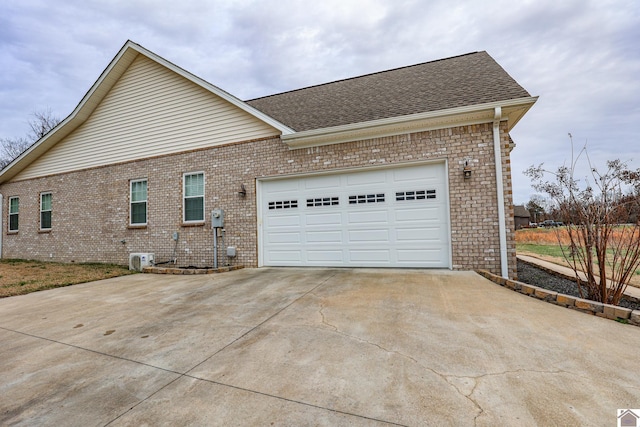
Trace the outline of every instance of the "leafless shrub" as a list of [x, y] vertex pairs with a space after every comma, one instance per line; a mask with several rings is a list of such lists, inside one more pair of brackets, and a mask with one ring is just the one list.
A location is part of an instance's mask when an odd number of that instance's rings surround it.
[[[633, 223], [628, 223], [630, 210], [637, 210], [638, 197], [631, 197], [624, 193], [632, 189], [637, 193], [640, 189], [640, 170], [631, 170], [625, 162], [614, 160], [606, 162], [606, 170], [602, 173], [592, 164], [585, 146], [574, 156], [573, 140], [570, 134], [572, 153], [571, 164], [558, 167], [555, 171], [545, 170], [542, 164], [528, 168], [524, 173], [531, 179], [536, 190], [549, 196], [565, 224], [566, 233], [562, 239], [558, 228], [557, 237], [564, 257], [574, 270], [581, 296], [593, 300], [617, 306], [631, 278], [640, 264], [640, 225], [637, 220]], [[586, 161], [589, 168], [589, 177], [583, 180], [575, 179], [578, 161]], [[580, 272], [584, 272], [585, 280], [580, 279]]]

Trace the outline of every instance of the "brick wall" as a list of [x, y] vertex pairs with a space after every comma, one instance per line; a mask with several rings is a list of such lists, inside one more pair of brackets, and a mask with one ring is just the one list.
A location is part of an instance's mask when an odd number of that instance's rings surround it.
[[[256, 178], [261, 177], [367, 166], [388, 165], [425, 160], [448, 159], [453, 262], [453, 269], [483, 269], [496, 273], [500, 273], [500, 261], [492, 125], [488, 123], [296, 150], [290, 150], [277, 138], [245, 142], [168, 156], [152, 158], [111, 166], [4, 184], [0, 188], [6, 202], [10, 196], [20, 196], [20, 228], [18, 234], [7, 234], [7, 202], [3, 211], [4, 258], [28, 258], [69, 262], [99, 261], [126, 264], [129, 252], [155, 252], [157, 261], [166, 261], [177, 255], [179, 265], [213, 265], [212, 231], [208, 214], [214, 208], [225, 209], [226, 244], [236, 246], [238, 255], [231, 263], [257, 267]], [[182, 224], [182, 177], [184, 172], [205, 172], [205, 225], [187, 227]], [[515, 249], [509, 154], [511, 148], [504, 124], [501, 133], [510, 277], [515, 275]], [[140, 178], [148, 179], [148, 225], [144, 228], [129, 228], [129, 181]], [[45, 233], [39, 232], [39, 193], [51, 191], [53, 195], [52, 231]], [[465, 160], [472, 166], [472, 179], [464, 180], [462, 171]], [[246, 184], [247, 197], [239, 196], [240, 184]], [[171, 238], [174, 232], [179, 232], [178, 244]], [[227, 262], [220, 252], [220, 265]]]

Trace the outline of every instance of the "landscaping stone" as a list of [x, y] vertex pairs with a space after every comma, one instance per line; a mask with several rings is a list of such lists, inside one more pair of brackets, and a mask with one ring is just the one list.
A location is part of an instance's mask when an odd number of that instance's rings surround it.
[[575, 305], [575, 297], [574, 297], [567, 295], [558, 293], [556, 298], [556, 302], [560, 305], [562, 305], [566, 307], [573, 306]]
[[558, 293], [553, 291], [549, 291], [545, 289], [540, 288], [536, 288], [535, 291], [535, 296], [540, 299], [551, 302], [556, 301], [558, 294]]
[[603, 313], [603, 304], [598, 302], [593, 301], [580, 298], [575, 298], [575, 307], [578, 309], [595, 313]]

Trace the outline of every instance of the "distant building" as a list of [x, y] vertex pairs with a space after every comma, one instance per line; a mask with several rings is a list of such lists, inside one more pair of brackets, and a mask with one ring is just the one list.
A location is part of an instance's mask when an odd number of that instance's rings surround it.
[[514, 218], [515, 230], [530, 226], [530, 212], [526, 209], [524, 205], [514, 205]]

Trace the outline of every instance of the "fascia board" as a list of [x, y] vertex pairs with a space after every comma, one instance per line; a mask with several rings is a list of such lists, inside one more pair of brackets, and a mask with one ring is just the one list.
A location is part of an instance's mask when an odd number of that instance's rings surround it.
[[[335, 144], [377, 137], [382, 137], [405, 133], [431, 130], [454, 126], [484, 123], [493, 121], [495, 107], [502, 107], [506, 112], [502, 120], [511, 120], [510, 113], [514, 113], [514, 118], [517, 122], [536, 101], [538, 97], [528, 97], [509, 100], [475, 105], [377, 120], [327, 128], [299, 132], [281, 137], [282, 141], [288, 145], [290, 149], [296, 149]], [[515, 124], [510, 122], [510, 129]]]

